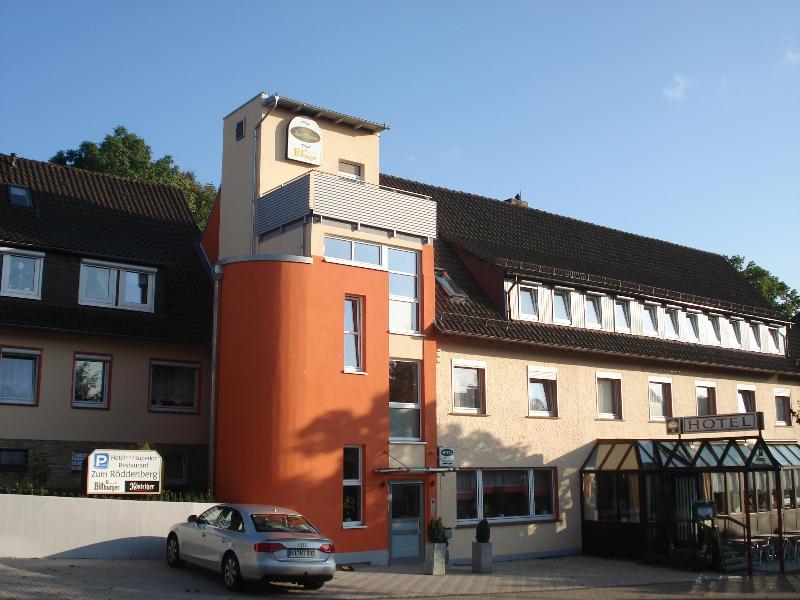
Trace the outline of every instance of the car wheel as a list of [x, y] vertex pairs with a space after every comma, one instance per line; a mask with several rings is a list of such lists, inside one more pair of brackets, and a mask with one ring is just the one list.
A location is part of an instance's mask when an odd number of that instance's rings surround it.
[[319, 581], [307, 581], [302, 583], [303, 588], [307, 590], [317, 590], [322, 588], [325, 582]]
[[179, 543], [177, 537], [173, 532], [168, 536], [166, 548], [166, 559], [169, 566], [174, 567], [178, 567], [184, 563], [180, 558], [180, 554]]
[[225, 586], [230, 590], [236, 590], [241, 587], [242, 581], [238, 560], [233, 553], [227, 553], [223, 559], [222, 564], [222, 574]]

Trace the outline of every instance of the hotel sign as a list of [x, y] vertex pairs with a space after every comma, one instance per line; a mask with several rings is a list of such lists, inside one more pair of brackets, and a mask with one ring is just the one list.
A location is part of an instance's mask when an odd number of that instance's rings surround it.
[[455, 453], [453, 449], [444, 447], [438, 447], [438, 463], [440, 468], [451, 468], [455, 466]]
[[740, 431], [757, 430], [763, 429], [763, 412], [750, 412], [746, 413], [669, 418], [666, 421], [667, 434], [679, 434], [702, 433]]
[[292, 119], [288, 126], [287, 137], [287, 159], [314, 165], [319, 166], [321, 163], [322, 141], [321, 130], [316, 122], [305, 117], [298, 116]]
[[162, 459], [158, 452], [150, 450], [123, 450], [103, 449], [94, 451], [88, 456], [87, 479], [87, 495], [130, 495], [161, 494], [162, 464]]

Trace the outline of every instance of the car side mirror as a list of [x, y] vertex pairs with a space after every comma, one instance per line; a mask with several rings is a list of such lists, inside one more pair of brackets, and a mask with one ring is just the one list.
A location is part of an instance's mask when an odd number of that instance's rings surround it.
[[187, 520], [188, 523], [193, 523], [197, 521], [197, 516], [195, 515], [190, 515]]

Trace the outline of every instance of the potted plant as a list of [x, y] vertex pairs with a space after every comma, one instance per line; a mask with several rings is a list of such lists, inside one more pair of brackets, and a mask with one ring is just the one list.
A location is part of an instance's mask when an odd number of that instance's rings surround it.
[[488, 522], [485, 518], [478, 522], [476, 529], [476, 539], [472, 544], [472, 572], [477, 573], [492, 573], [492, 545], [490, 542], [490, 527]]
[[439, 517], [431, 520], [428, 526], [428, 544], [426, 544], [425, 563], [426, 573], [432, 575], [444, 575], [445, 571], [447, 542], [441, 517]]

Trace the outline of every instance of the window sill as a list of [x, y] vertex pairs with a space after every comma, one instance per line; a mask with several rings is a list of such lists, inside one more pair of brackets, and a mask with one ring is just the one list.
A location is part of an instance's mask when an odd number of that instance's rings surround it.
[[[561, 522], [561, 519], [554, 516], [548, 516], [550, 517], [513, 519], [488, 519], [490, 527], [501, 526], [526, 525], [536, 524], [553, 523]], [[469, 522], [457, 522], [456, 529], [462, 529], [475, 528], [479, 521], [471, 521]]]
[[367, 529], [368, 527], [367, 525], [359, 524], [350, 525], [345, 523], [342, 524], [342, 529], [344, 530], [357, 529]]
[[[776, 422], [775, 425], [775, 427], [784, 427], [791, 428], [792, 426], [792, 424], [791, 423], [781, 422]], [[1, 401], [0, 401], [1, 404], [3, 402]]]
[[558, 415], [536, 414], [529, 414], [524, 417], [530, 419], [545, 419], [556, 420], [560, 418]]
[[41, 294], [35, 294], [19, 292], [15, 292], [8, 290], [3, 290], [0, 294], [0, 296], [17, 298], [26, 299], [37, 300], [41, 300]]
[[490, 414], [482, 413], [460, 412], [454, 412], [456, 411], [448, 413], [448, 414], [454, 416], [478, 417], [487, 417], [491, 416]]
[[364, 263], [343, 259], [339, 259], [331, 257], [324, 257], [323, 260], [329, 263], [362, 268], [386, 272], [388, 270], [386, 267], [379, 265], [375, 265], [368, 263]]
[[355, 375], [367, 375], [369, 374], [365, 371], [347, 369], [343, 369], [342, 373], [346, 374]]
[[389, 438], [389, 443], [392, 444], [420, 445], [426, 445], [428, 442], [420, 440], [402, 439], [397, 439]]
[[426, 337], [423, 333], [419, 332], [403, 330], [393, 330], [389, 329], [387, 333], [394, 335], [399, 335], [417, 338], [424, 338]]
[[28, 406], [33, 407], [37, 406], [36, 402], [33, 401], [19, 400], [0, 398], [0, 405]]
[[649, 421], [651, 423], [665, 423], [666, 421], [667, 420], [663, 417], [651, 417]]
[[164, 407], [159, 407], [150, 405], [148, 408], [149, 412], [167, 413], [176, 414], [184, 414], [195, 415], [199, 414], [199, 410], [195, 407], [183, 409], [182, 408]]
[[597, 416], [595, 420], [598, 421], [619, 422], [623, 421], [625, 420], [621, 417], [611, 417]]
[[102, 405], [80, 404], [72, 404], [70, 408], [79, 409], [83, 409], [108, 410], [108, 405]]

